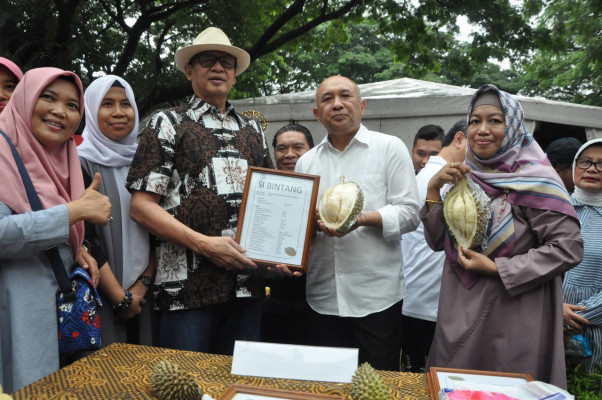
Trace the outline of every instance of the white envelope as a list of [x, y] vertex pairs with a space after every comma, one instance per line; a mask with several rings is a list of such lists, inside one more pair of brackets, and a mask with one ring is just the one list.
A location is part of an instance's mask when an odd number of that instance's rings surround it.
[[288, 379], [323, 381], [330, 382], [350, 383], [353, 375], [358, 366], [358, 349], [295, 345], [258, 342], [236, 341], [235, 343], [231, 374]]

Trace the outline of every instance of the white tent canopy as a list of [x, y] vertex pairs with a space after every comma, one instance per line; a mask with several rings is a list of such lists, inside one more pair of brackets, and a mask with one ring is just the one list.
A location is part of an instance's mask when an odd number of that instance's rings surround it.
[[[398, 136], [411, 148], [414, 136], [420, 127], [427, 124], [441, 125], [446, 132], [459, 118], [465, 118], [469, 102], [476, 89], [467, 88], [407, 78], [359, 85], [361, 95], [367, 102], [363, 123], [370, 129]], [[271, 143], [274, 133], [281, 127], [294, 121], [306, 126], [312, 133], [315, 143], [319, 143], [326, 133], [324, 127], [315, 120], [312, 110], [315, 105], [315, 90], [302, 92], [245, 99], [232, 101], [238, 111], [253, 110], [260, 112], [268, 122], [266, 133], [268, 142]], [[540, 123], [549, 123], [575, 127], [586, 134], [580, 140], [588, 140], [602, 137], [602, 107], [596, 107], [522, 96], [516, 96], [524, 108], [528, 128], [538, 139], [538, 127]], [[539, 132], [541, 141], [546, 132]]]

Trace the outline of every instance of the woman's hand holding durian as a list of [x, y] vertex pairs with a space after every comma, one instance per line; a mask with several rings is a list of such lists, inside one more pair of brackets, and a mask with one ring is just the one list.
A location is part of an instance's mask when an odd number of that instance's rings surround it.
[[426, 201], [427, 208], [430, 211], [434, 203], [440, 203], [442, 200], [440, 193], [441, 188], [446, 184], [455, 184], [467, 174], [472, 172], [470, 168], [465, 163], [452, 162], [447, 164], [439, 170], [439, 172], [432, 177], [428, 185], [426, 199], [431, 201]]
[[483, 275], [494, 276], [500, 276], [497, 267], [494, 261], [487, 256], [472, 250], [458, 246], [458, 262], [465, 270]]

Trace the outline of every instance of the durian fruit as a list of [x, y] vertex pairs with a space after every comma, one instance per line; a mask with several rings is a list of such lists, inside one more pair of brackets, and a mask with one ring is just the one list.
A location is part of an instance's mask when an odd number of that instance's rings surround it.
[[341, 233], [347, 232], [353, 225], [363, 209], [364, 203], [364, 195], [359, 185], [353, 182], [345, 182], [345, 177], [341, 175], [339, 183], [326, 190], [321, 197], [319, 203], [318, 210], [321, 221], [329, 228], [335, 229]]
[[164, 400], [200, 400], [202, 396], [202, 391], [195, 381], [193, 376], [189, 373], [179, 368], [180, 367], [167, 361], [160, 361], [154, 368], [151, 378], [151, 383], [152, 393], [157, 397]]
[[456, 244], [466, 248], [476, 248], [485, 249], [487, 241], [487, 230], [491, 214], [489, 206], [489, 198], [482, 188], [472, 180], [469, 176], [466, 176], [453, 186], [446, 196], [443, 206], [444, 217], [450, 232]]
[[351, 395], [354, 400], [391, 400], [392, 398], [388, 388], [378, 373], [369, 363], [365, 362], [359, 366], [355, 372], [351, 382]]

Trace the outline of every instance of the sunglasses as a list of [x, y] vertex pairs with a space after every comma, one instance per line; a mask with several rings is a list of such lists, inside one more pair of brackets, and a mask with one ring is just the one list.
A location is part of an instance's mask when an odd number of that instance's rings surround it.
[[200, 54], [193, 59], [190, 64], [197, 62], [203, 67], [209, 68], [214, 66], [218, 60], [223, 67], [227, 69], [231, 69], [236, 67], [236, 59], [234, 56], [226, 54], [227, 55], [217, 56], [210, 54]]
[[598, 172], [602, 172], [602, 160], [601, 160], [594, 162], [593, 161], [586, 158], [581, 158], [577, 160], [577, 166], [582, 169], [585, 170], [589, 169], [593, 164]]

